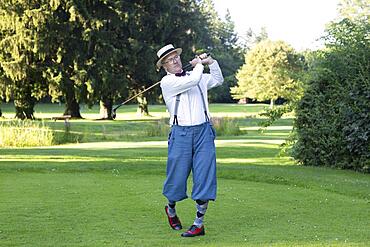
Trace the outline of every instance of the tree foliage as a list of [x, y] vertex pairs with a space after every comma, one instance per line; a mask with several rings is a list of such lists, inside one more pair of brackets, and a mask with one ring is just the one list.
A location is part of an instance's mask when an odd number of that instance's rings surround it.
[[339, 4], [339, 8], [340, 18], [344, 18], [348, 19], [352, 21], [368, 21], [370, 18], [370, 1], [368, 0], [341, 0]]
[[251, 50], [245, 55], [245, 62], [237, 74], [238, 86], [231, 89], [233, 97], [237, 99], [246, 98], [250, 98], [262, 101], [270, 99], [272, 102], [280, 97], [291, 100], [297, 97], [301, 94], [301, 88], [299, 78], [303, 68], [303, 57], [297, 54], [291, 46], [282, 41], [272, 41], [267, 39], [260, 42]]

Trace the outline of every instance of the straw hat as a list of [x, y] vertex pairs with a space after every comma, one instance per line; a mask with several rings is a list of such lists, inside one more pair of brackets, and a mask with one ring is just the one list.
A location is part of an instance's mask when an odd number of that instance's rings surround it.
[[157, 52], [158, 60], [156, 64], [158, 68], [161, 68], [162, 64], [162, 60], [168, 55], [174, 53], [172, 52], [177, 52], [178, 56], [179, 55], [182, 53], [182, 49], [180, 48], [173, 48], [175, 47], [171, 44], [169, 44], [163, 47]]

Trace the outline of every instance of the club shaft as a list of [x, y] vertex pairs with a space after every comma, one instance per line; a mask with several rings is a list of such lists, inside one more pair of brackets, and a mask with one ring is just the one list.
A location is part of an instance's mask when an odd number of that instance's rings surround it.
[[[118, 108], [132, 100], [138, 96], [146, 92], [160, 83], [160, 81], [157, 82], [144, 90], [138, 93], [126, 100], [122, 103], [113, 108], [113, 111], [116, 111]], [[193, 67], [192, 66], [189, 62], [188, 64], [183, 67], [183, 70], [187, 70]]]
[[157, 82], [144, 90], [139, 93], [136, 94], [128, 99], [122, 103], [115, 107], [114, 108], [113, 110], [115, 110], [121, 106], [125, 104], [133, 99], [149, 90], [154, 87], [160, 83], [160, 81]]
[[[138, 96], [146, 92], [160, 83], [160, 81], [157, 82], [144, 90], [139, 93], [136, 94], [128, 99], [122, 103], [113, 108], [113, 112], [115, 112], [118, 108], [127, 103]], [[192, 64], [189, 63], [187, 64], [183, 67], [183, 70], [188, 70], [192, 68]], [[210, 54], [211, 53], [207, 53], [207, 58]]]

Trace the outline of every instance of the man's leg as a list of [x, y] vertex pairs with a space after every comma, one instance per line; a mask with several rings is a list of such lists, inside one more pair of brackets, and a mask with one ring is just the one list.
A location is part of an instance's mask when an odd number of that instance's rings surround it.
[[169, 201], [167, 205], [165, 207], [165, 211], [167, 215], [169, 223], [172, 229], [177, 230], [181, 230], [182, 228], [182, 226], [180, 220], [177, 216], [175, 207], [177, 202]]
[[168, 155], [166, 178], [163, 189], [163, 193], [167, 198], [169, 202], [165, 207], [165, 211], [167, 215], [169, 223], [172, 229], [177, 230], [182, 229], [181, 222], [177, 216], [175, 207], [176, 205], [176, 201], [180, 201], [187, 198], [187, 179], [190, 173], [191, 169], [192, 156], [191, 145], [191, 140], [189, 140], [189, 135], [187, 135], [187, 131], [176, 126], [173, 128], [169, 138]]
[[216, 199], [217, 186], [216, 171], [216, 153], [214, 140], [215, 138], [215, 133], [211, 126], [208, 124], [204, 126], [201, 132], [199, 132], [195, 139], [192, 173], [193, 173], [193, 180], [192, 199], [205, 201], [212, 200]]
[[173, 126], [172, 132], [169, 140], [168, 151], [168, 155], [166, 175], [166, 179], [164, 183], [163, 189], [163, 193], [169, 201], [175, 202], [180, 201], [187, 198], [187, 180], [191, 170], [192, 160], [192, 141], [191, 136], [186, 129], [178, 126]]
[[188, 231], [182, 234], [181, 236], [186, 237], [192, 237], [196, 236], [205, 235], [205, 230], [203, 224], [204, 215], [205, 215], [208, 205], [208, 201], [196, 200], [196, 206], [197, 210], [196, 217], [193, 224]]
[[208, 207], [208, 201], [196, 200], [196, 206], [197, 210], [196, 217], [194, 221], [193, 225], [195, 225], [199, 228], [201, 228], [203, 226], [203, 222], [204, 216]]
[[197, 211], [195, 221], [188, 231], [182, 234], [183, 237], [190, 237], [204, 235], [205, 233], [203, 221], [208, 205], [208, 201], [216, 199], [217, 182], [216, 179], [216, 155], [214, 142], [215, 136], [214, 130], [212, 129], [210, 125], [205, 125], [202, 131], [200, 131], [195, 139], [195, 143], [193, 161], [193, 186], [192, 197], [196, 202]]

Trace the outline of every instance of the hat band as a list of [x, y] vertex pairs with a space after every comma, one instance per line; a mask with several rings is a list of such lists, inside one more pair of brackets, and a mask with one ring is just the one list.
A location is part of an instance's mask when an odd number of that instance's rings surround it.
[[169, 49], [162, 54], [161, 55], [159, 58], [160, 60], [162, 58], [171, 52], [177, 49], [173, 48], [171, 48]]

